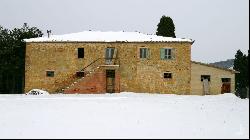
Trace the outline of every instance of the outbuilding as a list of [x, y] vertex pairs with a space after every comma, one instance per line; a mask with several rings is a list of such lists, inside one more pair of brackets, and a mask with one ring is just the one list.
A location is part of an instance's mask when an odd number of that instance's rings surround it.
[[207, 64], [199, 62], [192, 61], [191, 64], [191, 94], [198, 95], [210, 95], [228, 93], [234, 93], [235, 91], [235, 73], [237, 73], [237, 71], [230, 69], [223, 68], [209, 64]]

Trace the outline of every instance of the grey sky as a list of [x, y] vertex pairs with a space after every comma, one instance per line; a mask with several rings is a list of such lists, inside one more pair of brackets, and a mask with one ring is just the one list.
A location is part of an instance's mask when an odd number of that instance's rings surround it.
[[15, 27], [21, 27], [25, 21], [31, 26], [35, 26], [42, 30], [45, 33], [47, 29], [51, 29], [54, 34], [63, 34], [88, 30], [113, 31], [118, 31], [122, 30], [127, 31], [139, 31], [145, 33], [155, 33], [157, 26], [162, 15], [170, 16], [174, 21], [176, 28], [176, 36], [182, 38], [191, 38], [195, 40], [192, 49], [192, 60], [199, 61], [207, 63], [234, 58], [236, 50], [240, 49], [246, 54], [249, 47], [249, 0], [0, 0], [0, 26], [11, 29]]

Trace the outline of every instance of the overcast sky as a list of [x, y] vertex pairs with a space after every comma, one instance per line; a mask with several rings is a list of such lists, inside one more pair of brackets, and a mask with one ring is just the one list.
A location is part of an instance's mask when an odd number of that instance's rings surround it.
[[192, 60], [208, 63], [233, 58], [237, 50], [240, 49], [246, 54], [249, 47], [249, 0], [0, 0], [0, 26], [11, 29], [15, 27], [21, 27], [26, 22], [31, 26], [35, 26], [42, 30], [45, 34], [47, 29], [51, 29], [54, 34], [63, 34], [76, 32], [80, 32], [86, 30], [115, 31], [139, 31], [145, 33], [155, 34], [157, 26], [162, 15], [170, 16], [174, 21], [176, 29], [176, 36], [182, 38], [190, 38], [196, 41], [195, 42], [192, 47]]

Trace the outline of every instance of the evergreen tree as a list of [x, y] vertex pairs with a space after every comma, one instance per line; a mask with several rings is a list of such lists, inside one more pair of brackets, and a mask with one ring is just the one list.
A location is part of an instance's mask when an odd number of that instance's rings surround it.
[[0, 26], [0, 66], [1, 64], [0, 71], [0, 93], [22, 93], [23, 91], [24, 84], [25, 62], [25, 55], [26, 45], [23, 39], [33, 38], [37, 37], [41, 37], [43, 35], [41, 31], [35, 27], [31, 27], [31, 28], [26, 24], [21, 28], [16, 28], [12, 30], [4, 29], [4, 28]]
[[172, 19], [169, 17], [165, 17], [167, 16], [163, 15], [160, 20], [159, 24], [156, 26], [158, 26], [157, 30], [156, 35], [167, 37], [175, 37], [173, 38], [177, 37], [175, 35], [175, 26]]
[[247, 89], [249, 88], [249, 84], [248, 75], [249, 77], [248, 71], [249, 73], [248, 64], [248, 57], [239, 50], [238, 50], [235, 56], [234, 63], [234, 70], [239, 71], [239, 73], [236, 73], [235, 77], [236, 95], [242, 98], [246, 98], [247, 96]]

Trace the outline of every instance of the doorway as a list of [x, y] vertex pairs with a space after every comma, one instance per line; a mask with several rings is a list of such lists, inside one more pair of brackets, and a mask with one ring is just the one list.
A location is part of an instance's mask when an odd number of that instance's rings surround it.
[[201, 75], [201, 79], [203, 87], [203, 95], [209, 95], [210, 93], [210, 77], [212, 76], [208, 75]]
[[223, 94], [224, 93], [230, 93], [231, 91], [231, 79], [229, 78], [223, 78], [221, 79], [222, 81], [221, 93]]
[[109, 93], [114, 93], [115, 91], [115, 70], [106, 70], [106, 92]]

